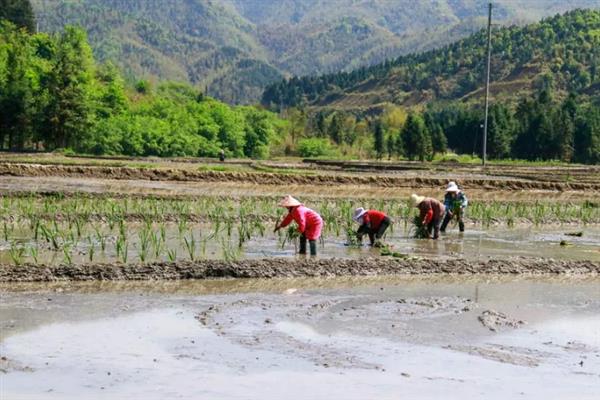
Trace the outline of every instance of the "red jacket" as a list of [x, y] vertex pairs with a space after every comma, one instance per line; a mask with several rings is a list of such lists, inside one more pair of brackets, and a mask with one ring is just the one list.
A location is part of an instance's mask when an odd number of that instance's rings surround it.
[[386, 217], [386, 214], [380, 211], [374, 210], [368, 210], [363, 217], [363, 225], [370, 225], [371, 230], [376, 231], [378, 230], [381, 224]]
[[323, 225], [323, 221], [319, 214], [301, 204], [300, 206], [294, 207], [292, 209], [287, 215], [281, 223], [279, 227], [286, 227], [293, 221], [297, 222], [299, 232], [304, 235], [309, 240], [315, 240], [319, 238]]
[[431, 198], [427, 198], [418, 205], [420, 212], [420, 217], [424, 225], [428, 224], [432, 221], [439, 221], [444, 213], [445, 207], [442, 203], [435, 199]]

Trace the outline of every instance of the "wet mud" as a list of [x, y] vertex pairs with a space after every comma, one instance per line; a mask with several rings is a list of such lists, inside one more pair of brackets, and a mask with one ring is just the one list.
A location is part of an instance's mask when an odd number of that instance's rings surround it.
[[[442, 187], [447, 184], [448, 178], [382, 175], [318, 174], [313, 175], [252, 172], [236, 172], [202, 171], [188, 169], [168, 168], [146, 168], [58, 165], [25, 164], [13, 163], [0, 163], [0, 176], [39, 177], [51, 176], [68, 177], [80, 177], [125, 180], [175, 181], [192, 182], [233, 182], [269, 185], [363, 185], [377, 187], [398, 187], [425, 188]], [[461, 185], [466, 189], [470, 189], [533, 190], [562, 191], [600, 191], [600, 183], [594, 182], [588, 183], [549, 181], [542, 181], [534, 177], [530, 179], [521, 179], [506, 177], [488, 177], [477, 179], [466, 177], [460, 180]]]
[[519, 328], [527, 322], [512, 318], [504, 313], [493, 310], [485, 310], [478, 318], [482, 325], [494, 332], [501, 330], [505, 328]]
[[384, 296], [365, 295], [353, 296], [316, 296], [296, 295], [290, 293], [286, 296], [252, 296], [242, 299], [214, 304], [199, 312], [196, 317], [202, 326], [211, 330], [214, 334], [240, 346], [256, 351], [269, 351], [282, 353], [289, 357], [305, 359], [315, 365], [327, 368], [385, 370], [383, 365], [366, 360], [355, 354], [353, 349], [330, 345], [307, 339], [305, 335], [310, 335], [309, 331], [302, 332], [302, 327], [317, 326], [326, 331], [332, 326], [337, 330], [348, 332], [355, 336], [365, 337], [373, 333], [373, 327], [378, 326], [378, 333], [388, 336], [404, 335], [407, 328], [413, 321], [455, 316], [470, 311], [475, 307], [470, 299], [458, 296], [427, 296], [389, 299]]
[[[233, 199], [252, 197], [279, 199], [283, 193], [294, 193], [304, 200], [313, 199], [336, 199], [341, 198], [364, 199], [389, 199], [408, 198], [417, 188], [422, 195], [435, 197], [440, 194], [440, 187], [421, 188], [401, 187], [378, 187], [370, 185], [358, 185], [354, 184], [329, 186], [325, 192], [320, 185], [286, 184], [284, 191], [281, 185], [256, 184], [245, 182], [211, 182], [159, 181], [128, 179], [110, 179], [83, 177], [63, 177], [57, 176], [27, 177], [0, 175], [0, 193], [14, 197], [25, 196], [61, 196], [66, 197], [82, 195], [101, 198], [121, 198], [192, 199], [205, 196]], [[494, 189], [478, 188], [469, 188], [469, 194], [472, 199], [514, 202], [563, 201], [578, 203], [585, 201], [596, 202], [598, 195], [595, 191], [560, 191], [538, 190], [506, 191], [501, 188]]]
[[69, 280], [76, 281], [105, 280], [162, 280], [228, 278], [269, 278], [361, 276], [438, 274], [524, 274], [543, 275], [547, 274], [596, 275], [600, 273], [600, 262], [592, 261], [517, 258], [513, 259], [494, 259], [478, 261], [461, 259], [396, 259], [392, 258], [332, 259], [259, 259], [232, 261], [206, 260], [173, 263], [161, 262], [142, 264], [129, 264], [45, 265], [24, 264], [20, 265], [0, 265], [0, 282], [23, 282]]
[[[408, 398], [439, 398], [442, 392], [449, 398], [577, 398], [596, 398], [600, 355], [597, 332], [600, 327], [598, 277], [580, 276], [527, 277], [438, 275], [358, 278], [259, 280], [229, 280], [164, 282], [72, 282], [12, 284], [1, 287], [0, 321], [12, 321], [0, 343], [6, 370], [1, 373], [5, 398], [65, 399], [94, 398], [199, 398], [224, 399], [253, 397], [264, 399], [331, 399], [331, 392], [344, 399], [388, 399], [401, 392]], [[523, 328], [492, 332], [477, 320], [484, 310], [496, 310], [509, 318], [529, 321]]]

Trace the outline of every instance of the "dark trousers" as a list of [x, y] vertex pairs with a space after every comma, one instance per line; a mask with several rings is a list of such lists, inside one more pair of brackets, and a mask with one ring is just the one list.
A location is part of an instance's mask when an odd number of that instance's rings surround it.
[[[306, 237], [303, 233], [300, 237], [300, 245], [299, 254], [306, 254], [306, 249], [307, 239]], [[317, 254], [317, 245], [316, 240], [309, 240], [310, 254], [312, 256], [316, 256]]]
[[370, 229], [367, 225], [363, 225], [359, 229], [357, 233], [359, 240], [362, 239], [362, 235], [366, 233], [369, 237], [371, 245], [374, 245], [375, 241], [382, 238], [388, 228], [392, 222], [389, 217], [385, 217], [380, 225], [377, 230]]
[[433, 232], [433, 239], [437, 239], [439, 238], [440, 226], [440, 218], [435, 219], [435, 217], [427, 226], [427, 231], [430, 237], [431, 237]]
[[464, 233], [465, 227], [463, 219], [463, 214], [462, 210], [457, 210], [459, 211], [454, 212], [451, 217], [446, 211], [440, 230], [442, 231], [440, 232], [445, 232], [448, 225], [450, 221], [454, 218], [458, 219], [459, 231]]

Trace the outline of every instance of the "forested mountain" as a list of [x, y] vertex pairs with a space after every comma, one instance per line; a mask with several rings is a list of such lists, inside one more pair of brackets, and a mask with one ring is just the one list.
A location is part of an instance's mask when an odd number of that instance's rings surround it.
[[[409, 108], [387, 102], [381, 113], [347, 112], [338, 108], [294, 107], [282, 110], [283, 121], [271, 112], [253, 107], [232, 107], [208, 97], [199, 88], [182, 83], [152, 83], [141, 79], [133, 85], [124, 82], [120, 73], [111, 63], [96, 64], [84, 31], [70, 26], [55, 34], [33, 33], [35, 22], [26, 1], [0, 0], [11, 5], [0, 17], [0, 150], [62, 150], [82, 153], [171, 156], [176, 155], [215, 156], [223, 149], [229, 156], [263, 158], [276, 154], [311, 156], [390, 157], [429, 160], [448, 152], [480, 154], [482, 113], [481, 102], [459, 101], [476, 96], [476, 90], [464, 94], [468, 74], [477, 70], [476, 58], [482, 58], [482, 38], [476, 36], [442, 50], [415, 56], [408, 56], [351, 74], [337, 74], [320, 78], [295, 80], [271, 87], [279, 89], [280, 100], [304, 102], [312, 92], [318, 100], [319, 90], [326, 92], [332, 83], [355, 90], [366, 82], [386, 81], [392, 89], [429, 91], [442, 100], [445, 96], [453, 101], [432, 101]], [[515, 77], [514, 71], [539, 70], [533, 80], [535, 88], [513, 100], [495, 95], [490, 109], [488, 147], [489, 157], [600, 163], [600, 97], [598, 91], [599, 12], [575, 11], [522, 29], [508, 29], [500, 31], [502, 57], [494, 59], [496, 69]], [[529, 85], [533, 77], [525, 76], [522, 81], [511, 80], [510, 93]]]
[[[110, 60], [119, 66], [128, 77], [156, 79], [187, 80], [224, 101], [239, 103], [258, 101], [265, 86], [290, 75], [314, 75], [342, 70], [349, 71], [364, 65], [372, 65], [402, 54], [435, 48], [471, 34], [485, 24], [486, 2], [477, 0], [438, 0], [424, 1], [402, 0], [79, 0], [33, 0], [39, 28], [43, 31], [59, 31], [67, 24], [81, 25], [87, 31], [96, 58], [100, 61]], [[597, 0], [529, 0], [525, 1], [497, 0], [494, 4], [496, 22], [505, 24], [529, 22], [554, 13], [577, 7], [598, 7]]]
[[[270, 86], [264, 92], [263, 103], [272, 107], [308, 105], [341, 109], [363, 109], [380, 106], [386, 103], [409, 106], [437, 99], [460, 99], [465, 100], [481, 95], [484, 79], [486, 56], [486, 34], [484, 30], [476, 34], [440, 49], [404, 56], [370, 67], [363, 67], [350, 72], [343, 72], [314, 77], [293, 78]], [[576, 10], [522, 27], [508, 27], [494, 30], [492, 41], [492, 93], [504, 96], [521, 97], [523, 93], [530, 93], [535, 86], [550, 84], [557, 90], [581, 92], [595, 92], [600, 86], [600, 11], [590, 10]]]

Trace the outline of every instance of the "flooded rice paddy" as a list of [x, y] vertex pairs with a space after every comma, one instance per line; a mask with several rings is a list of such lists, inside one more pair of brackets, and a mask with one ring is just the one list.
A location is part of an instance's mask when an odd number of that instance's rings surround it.
[[[415, 239], [403, 221], [410, 221], [411, 208], [384, 238], [409, 271], [411, 262], [418, 273], [437, 271], [437, 275], [283, 279], [230, 279], [163, 281], [161, 277], [193, 278], [193, 269], [209, 269], [220, 260], [246, 260], [257, 265], [238, 265], [239, 272], [259, 271], [290, 273], [282, 265], [316, 274], [357, 273], [352, 263], [367, 261], [359, 273], [374, 274], [393, 263], [375, 248], [347, 246], [348, 217], [358, 199], [365, 208], [376, 198], [382, 205], [394, 203], [393, 217], [408, 207], [399, 203], [414, 191], [438, 197], [443, 187], [436, 179], [457, 179], [450, 171], [413, 188], [370, 185], [368, 180], [347, 178], [339, 185], [288, 184], [286, 175], [257, 184], [241, 180], [245, 175], [219, 181], [177, 181], [186, 174], [171, 170], [168, 180], [150, 170], [145, 179], [131, 179], [124, 171], [76, 172], [42, 176], [31, 170], [33, 176], [0, 176], [0, 192], [6, 194], [0, 230], [0, 265], [26, 271], [49, 271], [49, 280], [65, 269], [85, 278], [104, 279], [103, 270], [130, 269], [130, 279], [160, 279], [143, 282], [84, 282], [0, 283], [0, 398], [5, 399], [336, 399], [427, 399], [516, 398], [597, 399], [600, 385], [600, 280], [596, 267], [600, 257], [600, 227], [597, 216], [597, 190], [576, 191], [559, 175], [547, 185], [528, 185], [538, 177], [506, 177], [513, 189], [507, 191], [497, 184], [501, 177], [474, 174], [458, 176], [471, 179], [471, 213], [465, 234], [453, 227], [437, 241]], [[271, 232], [277, 212], [275, 199], [290, 191], [330, 214], [318, 258], [312, 266], [296, 253], [296, 243]], [[496, 265], [519, 258], [551, 268], [537, 268], [538, 277], [528, 276], [528, 265]], [[487, 260], [505, 276], [480, 274], [477, 263]], [[465, 272], [450, 266], [464, 258], [470, 276], [446, 274], [447, 270]], [[550, 260], [584, 260], [581, 266], [551, 265]], [[160, 199], [181, 198], [193, 199], [191, 204], [162, 204]], [[101, 262], [100, 277], [80, 271]], [[149, 199], [145, 202], [120, 203], [120, 199]], [[422, 171], [412, 171], [405, 176], [420, 179]], [[211, 217], [214, 208], [224, 207], [225, 213]], [[244, 202], [244, 214], [231, 212]], [[487, 203], [506, 202], [489, 211]], [[214, 228], [225, 216], [230, 223]], [[212, 203], [195, 200], [212, 196]], [[596, 177], [581, 183], [597, 184]], [[437, 268], [422, 268], [431, 261]], [[195, 266], [191, 260], [208, 260]], [[345, 220], [337, 227], [329, 222]]]
[[516, 398], [597, 399], [600, 378], [600, 280], [596, 278], [504, 278], [485, 276], [466, 278], [442, 277], [184, 281], [186, 282], [21, 284], [0, 285], [1, 358], [0, 365], [0, 397], [8, 399], [108, 399], [120, 398], [301, 399], [396, 399], [400, 393], [407, 398], [476, 398], [497, 399]]
[[[51, 240], [34, 239], [25, 230], [21, 235], [17, 229], [13, 234], [16, 240], [7, 241], [0, 237], [0, 264], [10, 264], [15, 262], [15, 245], [20, 250], [20, 262], [37, 262], [51, 265], [117, 262], [155, 262], [197, 259], [234, 260], [272, 258], [290, 258], [299, 257], [297, 240], [286, 240], [285, 235], [268, 232], [257, 233], [240, 245], [239, 234], [234, 228], [229, 236], [224, 230], [218, 236], [211, 236], [213, 228], [205, 224], [190, 224], [183, 235], [175, 223], [164, 223], [163, 239], [152, 241], [147, 238], [144, 223], [128, 223], [127, 242], [120, 242], [120, 234], [116, 228], [112, 230], [104, 225], [102, 233], [83, 235], [69, 244], [68, 253], [60, 242], [55, 249]], [[410, 228], [400, 224], [383, 238], [393, 251], [404, 256], [415, 256], [433, 258], [462, 258], [470, 260], [511, 257], [549, 258], [571, 260], [600, 260], [600, 225], [584, 226], [558, 225], [538, 227], [519, 227], [513, 228], [499, 227], [483, 229], [479, 226], [467, 226], [466, 233], [459, 233], [457, 229], [452, 227], [436, 241], [413, 238]], [[320, 242], [318, 249], [320, 258], [353, 258], [376, 257], [380, 256], [380, 249], [370, 247], [366, 237], [362, 246], [350, 246], [346, 237], [326, 235]], [[160, 236], [156, 227], [154, 234]]]

